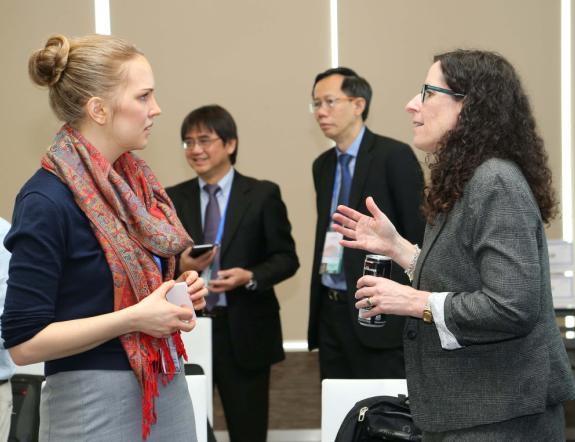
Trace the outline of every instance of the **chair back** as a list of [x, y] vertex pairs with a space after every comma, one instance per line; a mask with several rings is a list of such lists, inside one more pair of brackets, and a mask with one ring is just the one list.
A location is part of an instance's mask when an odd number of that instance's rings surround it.
[[207, 382], [206, 391], [206, 408], [208, 418], [213, 425], [213, 389], [212, 366], [212, 322], [211, 318], [201, 317], [196, 318], [196, 327], [190, 332], [182, 332], [181, 335], [186, 351], [188, 358], [188, 363], [197, 364], [201, 366], [206, 377]]
[[188, 388], [192, 401], [193, 406], [197, 439], [198, 442], [207, 442], [207, 404], [204, 399], [207, 394], [207, 375], [187, 375], [186, 380]]
[[401, 394], [407, 395], [407, 385], [405, 379], [323, 379], [322, 384], [321, 436], [321, 442], [333, 442], [342, 423], [346, 415], [353, 406], [360, 400], [373, 396], [383, 395], [394, 396]]

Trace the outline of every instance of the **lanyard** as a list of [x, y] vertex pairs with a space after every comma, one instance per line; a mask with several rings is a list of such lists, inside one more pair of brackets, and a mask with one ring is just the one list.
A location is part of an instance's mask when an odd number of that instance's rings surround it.
[[163, 275], [163, 269], [162, 262], [160, 257], [154, 254], [153, 253], [153, 258], [159, 269], [161, 275]]
[[230, 194], [226, 200], [226, 203], [225, 203], [223, 212], [220, 218], [220, 220], [214, 243], [219, 246], [221, 243], [222, 238], [224, 229], [225, 221], [229, 199], [231, 194], [230, 190]]

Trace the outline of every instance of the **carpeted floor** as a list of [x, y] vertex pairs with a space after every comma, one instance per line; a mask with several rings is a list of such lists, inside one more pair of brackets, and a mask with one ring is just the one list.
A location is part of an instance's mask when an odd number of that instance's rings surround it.
[[[319, 429], [321, 421], [321, 387], [319, 375], [318, 352], [288, 352], [284, 361], [272, 367], [270, 391], [270, 413], [269, 426], [270, 430], [281, 429]], [[215, 389], [214, 396], [214, 412], [215, 430], [225, 430], [226, 426], [220, 399]]]

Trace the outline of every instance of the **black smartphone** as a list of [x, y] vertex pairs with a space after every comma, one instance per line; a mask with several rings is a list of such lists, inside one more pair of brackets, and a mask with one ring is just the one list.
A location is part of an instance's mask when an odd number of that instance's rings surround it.
[[215, 244], [197, 244], [199, 245], [194, 244], [189, 254], [190, 257], [195, 258], [196, 258], [213, 249], [214, 245]]

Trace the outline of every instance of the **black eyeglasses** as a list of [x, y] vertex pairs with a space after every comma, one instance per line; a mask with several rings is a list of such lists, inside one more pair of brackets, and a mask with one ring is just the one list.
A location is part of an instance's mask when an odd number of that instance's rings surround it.
[[420, 94], [421, 96], [421, 103], [425, 102], [426, 96], [428, 95], [428, 91], [432, 91], [441, 93], [449, 95], [454, 97], [461, 98], [465, 97], [465, 94], [460, 93], [452, 91], [452, 90], [431, 85], [425, 83], [422, 87]]

